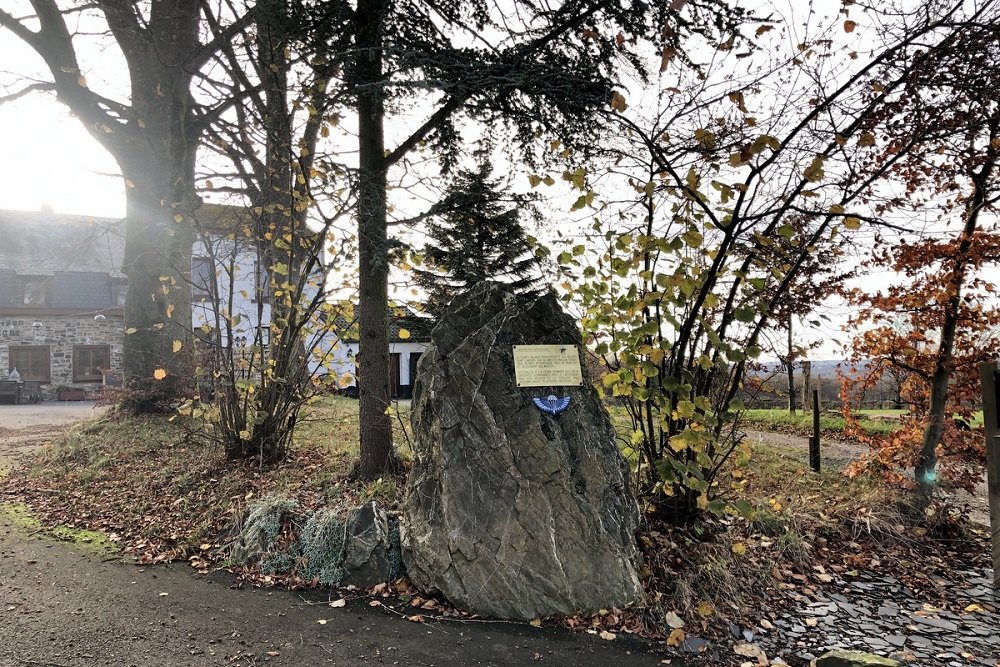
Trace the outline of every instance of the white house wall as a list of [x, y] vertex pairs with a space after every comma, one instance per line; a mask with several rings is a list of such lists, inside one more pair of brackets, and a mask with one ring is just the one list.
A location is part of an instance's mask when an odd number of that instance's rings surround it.
[[[250, 249], [236, 251], [234, 258], [232, 241], [219, 241], [214, 249], [219, 304], [233, 316], [238, 316], [238, 321], [233, 327], [233, 336], [238, 338], [245, 336], [252, 342], [256, 327], [270, 324], [271, 310], [269, 302], [259, 303], [255, 300], [256, 293], [255, 276], [257, 254]], [[215, 328], [218, 324], [213, 302], [208, 300], [192, 302], [192, 323], [196, 331], [205, 324]], [[211, 257], [202, 240], [195, 243], [192, 257]], [[227, 272], [230, 267], [235, 267], [232, 280]], [[224, 335], [226, 328], [223, 323], [221, 330]], [[223, 344], [229, 343], [223, 335]]]
[[[427, 349], [428, 344], [424, 342], [391, 342], [389, 348], [389, 353], [400, 353], [400, 386], [410, 388], [411, 367], [414, 362], [412, 354], [421, 354]], [[345, 386], [357, 386], [356, 377], [357, 369], [355, 359], [360, 345], [356, 341], [339, 345], [334, 351], [334, 361], [333, 366], [340, 377], [349, 376], [352, 380]]]
[[[251, 247], [238, 247], [233, 258], [233, 242], [228, 240], [217, 241], [215, 249], [217, 286], [220, 305], [234, 318], [235, 323], [232, 327], [232, 334], [238, 341], [245, 336], [247, 345], [254, 343], [256, 330], [270, 325], [272, 310], [268, 299], [261, 303], [256, 300], [256, 286], [257, 254]], [[215, 328], [221, 324], [221, 343], [229, 344], [224, 321], [217, 317], [213, 302], [209, 300], [192, 302], [192, 324], [196, 331], [205, 324]], [[336, 338], [329, 335], [314, 334], [307, 343], [310, 348], [319, 347], [326, 350]], [[193, 250], [192, 257], [212, 257], [211, 253], [207, 252], [203, 242], [199, 240]], [[325, 372], [319, 359], [311, 355], [309, 371], [321, 374]], [[310, 300], [315, 293], [317, 286], [307, 285], [305, 298]], [[232, 279], [228, 273], [229, 267], [234, 267]]]

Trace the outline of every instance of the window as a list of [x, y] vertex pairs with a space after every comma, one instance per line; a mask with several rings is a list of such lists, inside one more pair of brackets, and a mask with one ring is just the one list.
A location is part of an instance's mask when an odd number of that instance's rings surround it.
[[47, 297], [49, 282], [49, 277], [37, 276], [19, 275], [17, 279], [20, 299], [24, 306], [43, 306], [47, 305]]
[[29, 381], [50, 382], [51, 378], [50, 371], [50, 351], [49, 346], [19, 346], [11, 345], [9, 349], [9, 358], [8, 371], [17, 369], [22, 381]]
[[73, 382], [101, 382], [103, 378], [102, 370], [111, 369], [111, 351], [109, 345], [75, 345], [73, 349]]
[[212, 299], [213, 272], [212, 259], [204, 257], [192, 257], [192, 264], [191, 276], [192, 284], [192, 300], [203, 301]]

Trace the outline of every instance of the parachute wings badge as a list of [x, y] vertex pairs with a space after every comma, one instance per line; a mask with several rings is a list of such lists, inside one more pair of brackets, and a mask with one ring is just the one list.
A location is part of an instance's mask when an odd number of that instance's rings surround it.
[[570, 396], [565, 396], [560, 398], [554, 395], [550, 395], [545, 398], [534, 397], [533, 401], [538, 409], [545, 413], [556, 415], [566, 410], [570, 402]]

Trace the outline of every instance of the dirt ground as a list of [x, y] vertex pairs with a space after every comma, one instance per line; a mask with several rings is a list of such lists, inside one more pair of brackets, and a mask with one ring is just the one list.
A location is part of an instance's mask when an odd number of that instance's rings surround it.
[[[535, 628], [523, 623], [434, 621], [414, 623], [384, 608], [370, 606], [368, 598], [349, 599], [345, 607], [331, 608], [330, 594], [239, 589], [225, 572], [202, 577], [185, 565], [140, 567], [35, 534], [10, 519], [0, 518], [0, 667], [148, 667], [222, 665], [353, 665], [376, 664], [416, 666], [513, 665], [633, 666], [659, 664], [663, 656], [653, 653], [654, 646], [621, 638], [609, 642], [590, 635], [571, 634], [558, 628]], [[0, 406], [0, 471], [53, 438], [71, 422], [94, 415], [93, 404], [43, 404], [39, 406]]]

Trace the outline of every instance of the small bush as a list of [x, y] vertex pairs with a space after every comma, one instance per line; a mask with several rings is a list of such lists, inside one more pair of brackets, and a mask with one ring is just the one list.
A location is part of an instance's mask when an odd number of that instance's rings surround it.
[[336, 585], [343, 579], [346, 573], [343, 567], [346, 533], [346, 523], [337, 511], [323, 509], [314, 513], [305, 524], [298, 542], [300, 554], [298, 573], [301, 578], [310, 581], [314, 580], [323, 585]]

